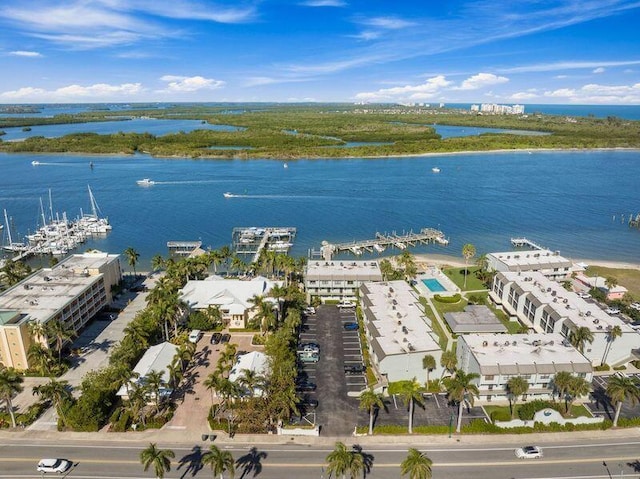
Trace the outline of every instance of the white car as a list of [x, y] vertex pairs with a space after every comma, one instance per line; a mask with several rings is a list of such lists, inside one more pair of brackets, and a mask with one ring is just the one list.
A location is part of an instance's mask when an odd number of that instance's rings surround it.
[[591, 295], [587, 292], [580, 292], [579, 291], [578, 296], [583, 299], [587, 299], [591, 298]]
[[56, 473], [61, 474], [67, 471], [72, 466], [71, 462], [65, 459], [53, 458], [46, 458], [40, 460], [37, 466], [37, 471], [41, 473]]
[[620, 310], [616, 308], [610, 308], [610, 307], [605, 310], [606, 313], [611, 315], [615, 315], [620, 313]]
[[193, 343], [197, 343], [199, 340], [201, 336], [201, 331], [196, 329], [191, 331], [188, 337], [188, 340]]
[[538, 446], [524, 446], [526, 447], [519, 448], [515, 450], [515, 454], [517, 458], [524, 459], [534, 458], [538, 459], [543, 457], [543, 453], [542, 449]]
[[632, 303], [630, 305], [631, 308], [636, 310], [639, 311], [640, 311], [640, 303], [636, 302]]
[[316, 311], [314, 307], [310, 306], [306, 308], [305, 307], [304, 313], [308, 315], [312, 315], [316, 314]]
[[343, 300], [338, 303], [338, 308], [355, 308], [356, 304], [354, 302], [345, 300]]

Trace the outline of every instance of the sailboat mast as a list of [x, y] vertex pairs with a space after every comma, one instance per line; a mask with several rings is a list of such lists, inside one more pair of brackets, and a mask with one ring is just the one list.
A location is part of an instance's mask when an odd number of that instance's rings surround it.
[[5, 221], [8, 237], [9, 242], [9, 246], [12, 245], [13, 241], [12, 242], [11, 230], [8, 218], [6, 209], [4, 209], [4, 215]]
[[90, 187], [91, 186], [87, 185], [90, 198], [90, 200], [92, 212], [93, 217], [97, 218], [98, 216], [96, 203]]
[[43, 202], [41, 196], [40, 199], [40, 205], [42, 222], [42, 226], [45, 227], [47, 223], [46, 224], [46, 220], [44, 212]]
[[52, 203], [52, 197], [51, 190], [50, 188], [48, 192], [49, 194], [49, 203], [50, 221], [53, 222], [54, 220], [53, 210]]

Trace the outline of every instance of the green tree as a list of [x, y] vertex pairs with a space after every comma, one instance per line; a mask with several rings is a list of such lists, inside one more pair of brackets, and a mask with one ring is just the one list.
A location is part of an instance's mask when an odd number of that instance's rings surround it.
[[623, 376], [615, 375], [609, 378], [606, 390], [606, 393], [612, 403], [615, 404], [615, 413], [613, 421], [613, 427], [617, 427], [617, 425], [622, 405], [625, 400], [631, 401], [630, 402], [633, 407], [640, 401], [640, 385], [637, 380]]
[[521, 376], [515, 376], [510, 378], [507, 382], [506, 387], [508, 394], [510, 402], [511, 412], [512, 420], [515, 416], [516, 404], [519, 397], [520, 397], [528, 392], [529, 386], [528, 381]]
[[409, 479], [432, 479], [432, 460], [430, 459], [423, 453], [414, 448], [409, 448], [407, 457], [401, 462], [401, 476], [409, 476]]
[[473, 380], [481, 377], [475, 373], [466, 373], [461, 370], [457, 370], [454, 376], [445, 379], [445, 385], [450, 400], [458, 403], [458, 414], [456, 432], [460, 434], [462, 419], [462, 413], [465, 400], [467, 400], [472, 406], [474, 402], [474, 397], [479, 397], [479, 391], [477, 385], [473, 383]]
[[8, 259], [0, 270], [0, 277], [3, 283], [8, 286], [12, 286], [18, 283], [31, 274], [31, 267], [22, 261], [15, 261], [11, 259]]
[[426, 381], [425, 385], [428, 389], [430, 385], [430, 372], [437, 367], [435, 358], [431, 355], [424, 355], [422, 362], [422, 366], [426, 371]]
[[567, 392], [566, 411], [568, 414], [572, 405], [576, 398], [587, 395], [591, 390], [591, 383], [585, 379], [580, 377], [573, 377], [569, 384]]
[[58, 363], [61, 364], [62, 360], [61, 356], [62, 350], [66, 342], [76, 336], [75, 332], [69, 327], [64, 324], [59, 320], [53, 320], [45, 323], [44, 328], [46, 337], [50, 340], [53, 339], [55, 342], [56, 351], [58, 356]]
[[129, 247], [123, 251], [128, 264], [133, 268], [134, 272], [134, 276], [137, 276], [136, 270], [136, 266], [138, 262], [140, 255], [134, 248], [130, 247]]
[[14, 395], [21, 392], [23, 389], [22, 382], [23, 384], [23, 378], [15, 369], [10, 367], [8, 368], [0, 365], [0, 397], [5, 403], [5, 407], [11, 418], [12, 428], [16, 427], [15, 413], [14, 413], [12, 400]]
[[47, 348], [40, 342], [35, 342], [30, 345], [27, 353], [27, 357], [29, 365], [37, 370], [40, 375], [45, 376], [51, 375], [52, 369], [52, 363], [55, 361], [51, 354], [51, 350]]
[[464, 284], [464, 288], [466, 288], [467, 279], [468, 273], [468, 261], [473, 258], [476, 254], [476, 249], [474, 245], [469, 243], [463, 245], [462, 251], [462, 255], [465, 260], [465, 271]]
[[618, 338], [622, 336], [622, 331], [621, 326], [617, 325], [612, 327], [608, 330], [607, 335], [607, 342], [603, 356], [602, 362], [601, 363], [602, 365], [606, 364], [606, 360], [614, 341]]
[[573, 377], [571, 373], [567, 371], [560, 371], [554, 376], [553, 380], [554, 390], [558, 395], [558, 399], [565, 399], [571, 383]]
[[171, 450], [158, 449], [155, 443], [150, 443], [150, 445], [140, 453], [140, 460], [144, 468], [145, 473], [152, 466], [157, 479], [161, 479], [164, 477], [165, 473], [171, 471], [171, 459], [175, 458], [175, 453]]
[[327, 455], [326, 460], [328, 464], [327, 471], [330, 476], [335, 475], [335, 477], [341, 476], [345, 479], [346, 477], [346, 473], [351, 471], [350, 470], [352, 459], [352, 453], [343, 442], [336, 442], [334, 450]]
[[416, 403], [422, 406], [421, 388], [415, 377], [411, 381], [403, 381], [398, 392], [403, 402], [407, 405], [409, 414], [408, 421], [408, 433], [413, 434], [413, 419], [414, 407]]
[[65, 411], [67, 403], [72, 400], [72, 395], [67, 381], [58, 381], [52, 378], [49, 383], [40, 385], [33, 388], [33, 394], [38, 396], [42, 399], [47, 400], [52, 402], [59, 416], [62, 420], [63, 425], [66, 426], [67, 422], [65, 415]]
[[618, 282], [616, 278], [614, 277], [607, 277], [605, 280], [605, 285], [608, 291], [614, 288], [618, 285]]
[[231, 479], [233, 478], [235, 473], [235, 463], [231, 451], [223, 451], [214, 445], [211, 445], [208, 451], [204, 452], [202, 455], [202, 465], [210, 465], [214, 478], [219, 475], [220, 479], [223, 479], [224, 472], [229, 471]]
[[448, 372], [452, 374], [455, 370], [457, 365], [457, 356], [455, 351], [451, 350], [447, 350], [442, 353], [440, 361], [441, 366], [443, 367], [443, 371], [441, 377], [444, 377], [445, 373]]
[[360, 394], [359, 401], [359, 408], [363, 410], [367, 410], [369, 414], [369, 430], [368, 434], [373, 436], [374, 417], [375, 411], [380, 409], [384, 407], [384, 403], [383, 399], [381, 395], [373, 391], [373, 388], [369, 388], [368, 390], [364, 391]]
[[164, 259], [161, 254], [157, 254], [152, 257], [151, 262], [151, 266], [154, 271], [158, 271], [163, 269], [164, 268], [166, 263]]
[[584, 353], [584, 348], [587, 342], [592, 344], [594, 340], [594, 336], [591, 330], [587, 326], [583, 326], [578, 328], [570, 333], [569, 339], [572, 345], [582, 353]]
[[161, 389], [165, 383], [163, 380], [163, 376], [164, 372], [162, 371], [151, 370], [144, 378], [144, 382], [150, 393], [152, 393], [156, 410], [156, 413], [159, 413], [160, 407], [160, 403]]

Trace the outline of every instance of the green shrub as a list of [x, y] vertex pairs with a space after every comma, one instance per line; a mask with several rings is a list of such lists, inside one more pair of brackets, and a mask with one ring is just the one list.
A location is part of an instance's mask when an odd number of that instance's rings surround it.
[[200, 311], [195, 311], [190, 314], [187, 323], [188, 328], [192, 330], [197, 329], [197, 330], [208, 331], [214, 329], [215, 325], [213, 321], [207, 315]]
[[617, 366], [613, 368], [616, 371], [622, 371], [627, 369], [626, 366], [622, 365], [624, 366]]
[[263, 334], [254, 334], [252, 338], [252, 345], [263, 345], [266, 343], [267, 337], [262, 335]]
[[536, 412], [548, 408], [558, 410], [558, 406], [550, 401], [542, 400], [534, 400], [520, 405], [518, 411], [518, 417], [522, 420], [532, 420]]
[[604, 365], [600, 365], [593, 368], [595, 372], [596, 371], [608, 371], [611, 369], [609, 365], [607, 364], [602, 364]]
[[457, 293], [455, 295], [451, 296], [444, 296], [437, 294], [432, 297], [437, 301], [443, 303], [449, 303], [451, 304], [459, 302], [461, 298], [461, 294]]
[[497, 421], [502, 421], [504, 422], [512, 420], [511, 416], [507, 410], [501, 410], [496, 410], [491, 413], [490, 416], [491, 421], [494, 423]]
[[118, 417], [116, 421], [112, 423], [112, 432], [125, 432], [129, 427], [131, 423], [131, 419], [129, 411], [119, 409], [115, 412], [118, 413]]

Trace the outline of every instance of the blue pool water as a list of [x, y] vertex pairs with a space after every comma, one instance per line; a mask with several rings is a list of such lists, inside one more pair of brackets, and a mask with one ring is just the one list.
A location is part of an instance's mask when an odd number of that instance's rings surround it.
[[433, 278], [428, 278], [430, 279], [423, 279], [422, 281], [425, 286], [432, 292], [441, 292], [446, 291], [446, 289], [437, 279]]

